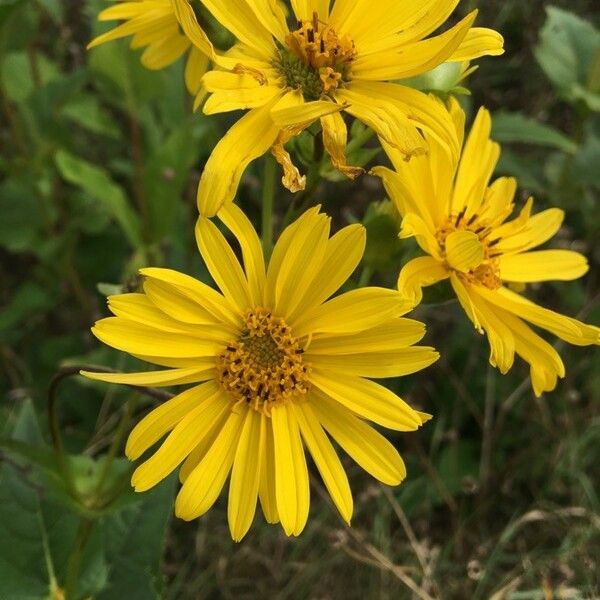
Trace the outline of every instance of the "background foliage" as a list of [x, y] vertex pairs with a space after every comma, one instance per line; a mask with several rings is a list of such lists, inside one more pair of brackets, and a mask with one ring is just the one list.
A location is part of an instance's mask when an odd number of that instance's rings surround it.
[[[88, 332], [91, 322], [105, 314], [104, 294], [135, 287], [137, 267], [165, 265], [207, 278], [194, 246], [195, 190], [200, 168], [230, 119], [192, 114], [180, 64], [161, 72], [146, 71], [125, 43], [111, 43], [87, 53], [84, 46], [101, 27], [93, 21], [103, 5], [101, 1], [5, 0], [0, 1], [0, 371], [0, 599], [5, 600], [69, 599], [236, 598], [504, 598], [515, 600], [600, 597], [600, 419], [596, 408], [600, 389], [600, 356], [592, 349], [562, 348], [569, 377], [552, 393], [535, 401], [522, 363], [504, 378], [487, 366], [488, 347], [442, 290], [430, 295], [415, 315], [429, 324], [428, 342], [442, 350], [442, 359], [425, 373], [391, 383], [412, 403], [437, 416], [419, 433], [392, 437], [407, 461], [410, 478], [396, 490], [379, 486], [348, 462], [357, 507], [352, 530], [344, 527], [315, 477], [310, 522], [301, 539], [290, 539], [258, 518], [243, 544], [229, 539], [224, 502], [199, 521], [186, 523], [172, 519], [173, 478], [151, 492], [136, 496], [128, 486], [130, 467], [122, 457], [123, 441], [132, 424], [157, 399], [140, 392], [95, 384], [72, 376], [72, 365], [99, 364], [121, 369], [134, 367], [125, 358], [97, 343]], [[534, 288], [536, 298], [557, 309], [600, 323], [598, 178], [600, 163], [600, 39], [594, 1], [529, 2], [481, 1], [479, 22], [505, 34], [507, 55], [479, 61], [480, 67], [467, 84], [473, 96], [463, 98], [467, 107], [485, 104], [494, 112], [494, 136], [505, 145], [498, 173], [518, 175], [522, 199], [535, 193], [538, 208], [560, 206], [568, 213], [557, 243], [587, 253], [593, 268], [583, 281]], [[277, 187], [276, 230], [306, 203], [322, 202], [338, 225], [359, 220], [369, 228], [368, 251], [356, 281], [393, 285], [399, 264], [408, 259], [414, 249], [396, 239], [397, 223], [384, 199], [378, 181], [365, 175], [356, 186], [340, 180], [325, 159], [316, 160], [310, 131], [295, 144], [309, 174], [309, 193], [295, 197]], [[261, 181], [269, 180], [271, 165], [259, 161], [248, 170], [238, 200], [255, 222], [260, 222]], [[362, 127], [354, 125], [350, 161], [366, 163], [382, 159]], [[440, 71], [411, 83], [425, 89], [449, 90], [455, 85], [452, 71]], [[56, 420], [48, 419], [48, 387], [54, 381], [50, 402]], [[64, 447], [66, 458], [56, 458], [55, 446]]]

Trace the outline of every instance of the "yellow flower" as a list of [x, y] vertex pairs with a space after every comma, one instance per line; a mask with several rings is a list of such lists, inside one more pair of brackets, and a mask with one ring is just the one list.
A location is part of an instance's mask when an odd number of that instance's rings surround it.
[[104, 10], [97, 16], [100, 21], [119, 20], [126, 21], [114, 29], [97, 37], [88, 45], [88, 49], [112, 40], [132, 36], [131, 48], [136, 49], [146, 47], [141, 57], [142, 64], [148, 69], [157, 70], [163, 69], [178, 60], [183, 54], [188, 53], [185, 71], [186, 86], [191, 94], [199, 94], [201, 89], [201, 80], [208, 67], [209, 57], [213, 55], [212, 45], [199, 26], [194, 44], [181, 32], [174, 10], [172, 0], [136, 0], [124, 1], [120, 0], [114, 5]]
[[[502, 177], [489, 184], [500, 153], [499, 145], [490, 140], [491, 122], [489, 112], [481, 108], [462, 151], [451, 160], [436, 141], [429, 136], [429, 153], [406, 164], [397, 150], [389, 145], [385, 147], [396, 171], [378, 166], [373, 172], [382, 178], [387, 191], [403, 217], [400, 237], [413, 237], [429, 256], [414, 258], [401, 269], [398, 282], [399, 290], [416, 304], [422, 300], [421, 288], [448, 278], [464, 310], [479, 332], [487, 334], [491, 350], [490, 363], [506, 374], [513, 364], [515, 353], [530, 364], [532, 385], [537, 396], [556, 387], [557, 377], [565, 376], [564, 363], [554, 348], [531, 330], [525, 321], [550, 332], [569, 343], [582, 346], [600, 343], [600, 329], [540, 307], [514, 291], [525, 284], [553, 280], [572, 280], [583, 276], [589, 270], [585, 256], [570, 250], [531, 250], [550, 239], [559, 229], [564, 217], [563, 210], [554, 207], [531, 216], [532, 202], [531, 197], [517, 217], [507, 221], [514, 208], [513, 200], [517, 184], [514, 178]], [[465, 116], [457, 102], [452, 99], [450, 109], [459, 137], [463, 137]]]
[[[322, 129], [324, 146], [336, 168], [352, 178], [362, 170], [347, 165], [345, 155], [347, 132], [340, 110], [362, 121], [407, 158], [426, 152], [426, 144], [417, 129], [426, 131], [450, 150], [456, 150], [457, 142], [447, 113], [431, 96], [391, 81], [423, 73], [446, 61], [462, 62], [488, 54], [495, 55], [503, 53], [503, 38], [492, 30], [472, 27], [477, 10], [442, 34], [426, 38], [447, 21], [458, 0], [335, 0], [330, 12], [328, 0], [291, 0], [297, 26], [290, 30], [278, 0], [201, 0], [204, 5], [239, 41], [230, 51], [213, 59], [220, 69], [207, 72], [202, 81], [210, 94], [203, 111], [208, 114], [244, 109], [251, 110], [238, 120], [216, 146], [204, 169], [198, 192], [198, 203], [201, 214], [213, 217], [223, 204], [232, 201], [244, 170], [250, 162], [271, 149], [284, 169], [284, 184], [293, 191], [303, 189], [304, 181], [282, 145], [318, 119]], [[184, 0], [174, 0], [182, 27], [192, 41], [196, 40], [198, 27], [193, 12]]]
[[360, 224], [346, 227], [329, 239], [330, 219], [316, 208], [308, 211], [282, 233], [266, 269], [257, 233], [239, 208], [231, 203], [218, 214], [237, 239], [242, 251], [243, 269], [216, 224], [201, 216], [195, 232], [205, 264], [222, 293], [189, 276], [167, 269], [143, 268], [144, 292], [109, 297], [109, 307], [115, 316], [98, 321], [92, 331], [103, 343], [169, 369], [144, 373], [114, 374], [84, 373], [87, 377], [108, 382], [150, 386], [195, 384], [149, 413], [132, 431], [126, 447], [127, 456], [134, 461], [168, 433], [160, 448], [136, 469], [131, 482], [138, 492], [151, 488], [181, 464], [180, 477], [183, 484], [176, 501], [176, 514], [187, 521], [200, 516], [212, 507], [230, 473], [228, 516], [232, 537], [239, 541], [247, 532], [254, 517], [258, 494], [267, 522], [280, 522], [288, 536], [301, 534], [309, 511], [309, 482], [304, 446], [308, 449], [341, 516], [349, 523], [354, 508], [347, 477], [328, 434], [362, 467], [385, 484], [396, 485], [406, 476], [404, 464], [394, 447], [366, 421], [398, 431], [414, 431], [430, 417], [413, 409], [388, 389], [366, 378], [399, 376], [423, 369], [439, 357], [432, 348], [412, 346], [425, 335], [422, 323], [400, 317], [408, 308], [397, 291], [374, 287], [353, 290], [329, 299], [356, 269], [365, 248], [365, 230]]

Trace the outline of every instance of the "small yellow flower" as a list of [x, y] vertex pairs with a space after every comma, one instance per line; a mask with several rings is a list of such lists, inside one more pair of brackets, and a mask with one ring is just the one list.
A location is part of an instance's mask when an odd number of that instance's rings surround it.
[[88, 45], [88, 49], [112, 40], [133, 36], [131, 43], [132, 49], [145, 48], [141, 58], [142, 64], [148, 69], [159, 70], [169, 66], [187, 52], [188, 54], [185, 70], [185, 81], [190, 94], [200, 94], [202, 77], [208, 68], [209, 57], [213, 55], [212, 46], [199, 26], [194, 44], [182, 33], [174, 11], [172, 0], [120, 0], [114, 5], [104, 10], [97, 16], [100, 21], [120, 20], [125, 21], [114, 29], [97, 37]]
[[393, 446], [366, 421], [398, 431], [414, 431], [430, 417], [413, 409], [388, 389], [366, 378], [399, 376], [423, 369], [439, 357], [432, 348], [412, 346], [424, 336], [423, 324], [400, 316], [408, 310], [398, 291], [372, 287], [353, 290], [330, 299], [357, 267], [365, 247], [365, 229], [360, 225], [347, 226], [330, 238], [330, 219], [316, 208], [308, 211], [284, 231], [276, 245], [267, 269], [257, 234], [240, 209], [231, 203], [218, 214], [237, 239], [242, 250], [243, 268], [215, 224], [201, 216], [195, 232], [205, 264], [222, 293], [189, 276], [167, 269], [143, 268], [144, 292], [109, 297], [109, 307], [115, 316], [98, 321], [92, 331], [102, 342], [145, 360], [171, 369], [141, 373], [115, 374], [84, 373], [87, 377], [108, 382], [151, 386], [195, 384], [149, 413], [132, 431], [126, 447], [127, 456], [134, 461], [168, 434], [157, 451], [137, 468], [131, 481], [137, 491], [150, 489], [180, 465], [181, 488], [176, 501], [176, 514], [187, 521], [203, 515], [214, 504], [230, 474], [228, 516], [232, 537], [239, 541], [251, 527], [258, 496], [268, 523], [280, 522], [288, 535], [299, 535], [307, 522], [309, 507], [309, 480], [304, 448], [308, 449], [341, 516], [349, 523], [354, 506], [347, 477], [329, 435], [363, 468], [386, 485], [398, 485], [406, 475], [403, 461]]
[[[421, 288], [448, 278], [464, 310], [479, 332], [486, 333], [491, 347], [490, 363], [506, 374], [513, 364], [515, 353], [530, 364], [532, 385], [537, 396], [556, 387], [557, 377], [565, 376], [564, 363], [554, 348], [535, 333], [524, 321], [546, 330], [571, 344], [583, 346], [600, 343], [600, 329], [536, 305], [514, 290], [528, 283], [556, 280], [574, 280], [584, 275], [589, 269], [585, 257], [571, 250], [531, 250], [550, 239], [559, 229], [564, 217], [563, 210], [552, 208], [531, 216], [532, 202], [531, 197], [516, 218], [507, 220], [513, 211], [517, 183], [513, 177], [503, 177], [489, 183], [500, 154], [500, 147], [490, 139], [491, 123], [489, 112], [481, 108], [462, 151], [451, 160], [437, 141], [429, 136], [429, 154], [415, 159], [408, 165], [394, 147], [384, 146], [396, 170], [378, 167], [373, 172], [382, 178], [387, 191], [403, 217], [400, 237], [413, 237], [429, 256], [413, 259], [402, 268], [398, 282], [399, 290], [416, 304], [422, 300]], [[459, 138], [463, 137], [465, 116], [457, 102], [452, 99], [450, 109]]]
[[[335, 0], [331, 9], [329, 0], [292, 0], [296, 26], [289, 28], [278, 0], [201, 0], [203, 4], [239, 41], [230, 51], [213, 59], [219, 70], [208, 71], [202, 81], [210, 94], [203, 111], [210, 114], [246, 109], [251, 110], [236, 122], [215, 148], [204, 169], [198, 191], [198, 203], [201, 215], [214, 216], [223, 204], [232, 201], [244, 170], [249, 163], [271, 149], [284, 169], [284, 184], [291, 190], [303, 189], [304, 182], [282, 145], [316, 121], [320, 121], [324, 145], [335, 167], [353, 179], [362, 169], [346, 165], [345, 154], [347, 132], [341, 111], [360, 119], [388, 143], [398, 148], [406, 158], [424, 153], [427, 147], [418, 129], [428, 132], [450, 150], [456, 150], [457, 144], [448, 114], [432, 97], [392, 81], [423, 73], [446, 61], [462, 62], [485, 55], [497, 55], [503, 52], [503, 38], [493, 30], [472, 27], [477, 10], [442, 34], [426, 38], [446, 21], [457, 4], [457, 0]], [[174, 0], [182, 27], [192, 41], [196, 38], [198, 29], [193, 12], [184, 0]]]

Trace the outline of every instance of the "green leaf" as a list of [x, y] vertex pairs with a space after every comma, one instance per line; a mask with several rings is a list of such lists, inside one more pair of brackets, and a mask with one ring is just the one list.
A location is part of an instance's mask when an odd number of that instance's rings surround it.
[[188, 181], [189, 170], [198, 159], [201, 135], [195, 135], [191, 123], [186, 122], [160, 143], [155, 152], [146, 162], [144, 172], [145, 185], [151, 217], [154, 240], [159, 242], [172, 231], [177, 207], [180, 203], [179, 200]]
[[493, 121], [492, 138], [499, 142], [518, 142], [555, 148], [568, 153], [575, 153], [577, 150], [577, 145], [565, 135], [551, 127], [535, 120], [520, 113], [498, 112], [493, 115], [492, 123]]
[[6, 342], [13, 341], [23, 333], [19, 328], [20, 324], [33, 315], [43, 312], [54, 304], [54, 298], [48, 290], [31, 281], [26, 281], [17, 289], [8, 305], [4, 307], [0, 315], [0, 340]]
[[[65, 588], [68, 566], [79, 552], [81, 561], [74, 598], [94, 597], [109, 600], [116, 598], [147, 600], [162, 597], [161, 559], [167, 526], [171, 516], [176, 478], [172, 476], [148, 493], [140, 494], [129, 493], [128, 503], [117, 502], [114, 509], [95, 518], [81, 519], [73, 508], [55, 501], [57, 497], [48, 486], [48, 479], [38, 476], [36, 469], [52, 472], [54, 462], [53, 451], [44, 443], [32, 403], [26, 400], [21, 407], [9, 440], [4, 440], [1, 449], [11, 457], [0, 462], [0, 598], [40, 600], [59, 597]], [[74, 456], [69, 459], [78, 491], [92, 493], [103, 467], [103, 458], [97, 461], [85, 456]], [[77, 546], [77, 537], [89, 523], [89, 536], [82, 549]], [[127, 461], [116, 461], [117, 470], [122, 473]]]
[[591, 110], [600, 111], [600, 32], [590, 23], [569, 12], [553, 7], [547, 7], [547, 20], [540, 33], [540, 40], [535, 50], [536, 59], [548, 77], [569, 101], [581, 100], [586, 103]]
[[117, 139], [121, 138], [121, 133], [115, 121], [112, 119], [103, 111], [97, 98], [89, 95], [83, 95], [74, 99], [64, 106], [62, 113], [66, 118], [91, 132]]
[[126, 598], [130, 600], [159, 600], [162, 596], [163, 581], [160, 567], [167, 527], [172, 514], [176, 477], [172, 476], [150, 491], [139, 496], [141, 501], [134, 506], [128, 507], [100, 523], [105, 536], [106, 554], [111, 559], [111, 563], [108, 587], [99, 595], [97, 600], [112, 600], [116, 598]]
[[125, 194], [120, 186], [113, 182], [107, 173], [102, 169], [61, 149], [57, 153], [55, 157], [56, 166], [64, 179], [70, 183], [81, 188], [98, 201], [102, 203], [107, 213], [111, 215], [121, 227], [127, 238], [133, 247], [140, 248], [143, 244], [139, 220], [136, 214], [129, 206]]
[[41, 198], [37, 197], [33, 191], [16, 180], [9, 179], [4, 183], [0, 185], [0, 215], [0, 245], [12, 252], [22, 252], [28, 250], [34, 250], [40, 238], [43, 224], [40, 206]]
[[[2, 63], [2, 83], [7, 96], [11, 100], [15, 102], [20, 102], [24, 100], [34, 91], [35, 87], [31, 60], [26, 52], [12, 52], [5, 57]], [[59, 71], [55, 64], [50, 61], [41, 54], [36, 54], [36, 72], [39, 77], [39, 85], [43, 86], [60, 77]]]

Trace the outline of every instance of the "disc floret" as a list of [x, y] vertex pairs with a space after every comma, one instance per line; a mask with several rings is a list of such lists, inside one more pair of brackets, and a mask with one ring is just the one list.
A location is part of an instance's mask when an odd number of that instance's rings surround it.
[[291, 330], [284, 320], [273, 315], [269, 310], [262, 308], [255, 308], [246, 313], [244, 326], [238, 338], [228, 344], [226, 348], [217, 358], [217, 372], [219, 381], [224, 390], [229, 394], [234, 404], [245, 404], [256, 410], [268, 415], [274, 406], [292, 401], [300, 401], [305, 398], [310, 386], [308, 379], [310, 370], [303, 360], [304, 351], [298, 340], [292, 336]]
[[474, 243], [479, 245], [480, 259], [467, 270], [459, 269], [461, 276], [471, 283], [481, 285], [492, 290], [502, 287], [502, 281], [500, 277], [499, 258], [502, 253], [496, 249], [502, 238], [493, 235], [493, 228], [485, 223], [479, 214], [475, 213], [467, 218], [464, 210], [456, 214], [449, 216], [437, 230], [436, 236], [441, 252], [450, 268], [455, 268], [452, 259], [448, 254], [446, 244], [449, 236], [456, 232], [468, 232], [472, 234]]
[[354, 43], [348, 36], [339, 36], [332, 27], [319, 21], [317, 13], [313, 13], [313, 20], [299, 21], [297, 29], [286, 36], [286, 47], [280, 49], [275, 65], [284, 78], [288, 87], [301, 90], [306, 100], [316, 100], [323, 96], [331, 95], [335, 90], [349, 80], [351, 64], [356, 55]]

